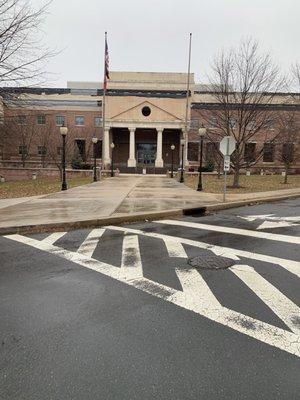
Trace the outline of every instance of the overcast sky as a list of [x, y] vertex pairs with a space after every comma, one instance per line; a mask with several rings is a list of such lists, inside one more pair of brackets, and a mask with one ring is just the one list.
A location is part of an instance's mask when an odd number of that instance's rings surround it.
[[[124, 71], [186, 72], [187, 64], [189, 31], [193, 33], [192, 63], [192, 72], [195, 72], [197, 81], [205, 82], [211, 60], [215, 53], [223, 47], [234, 45], [244, 37], [252, 37], [257, 38], [263, 48], [272, 52], [276, 61], [286, 70], [292, 62], [300, 61], [300, 26], [299, 22], [300, 10], [300, 0], [104, 0], [53, 0], [45, 23], [46, 43], [53, 48], [63, 49], [61, 53], [50, 61], [47, 68], [53, 75], [49, 86], [65, 87], [67, 80], [94, 81], [102, 80], [103, 68], [104, 31], [108, 30], [108, 39], [111, 70]], [[40, 5], [43, 0], [32, 0], [34, 5]]]

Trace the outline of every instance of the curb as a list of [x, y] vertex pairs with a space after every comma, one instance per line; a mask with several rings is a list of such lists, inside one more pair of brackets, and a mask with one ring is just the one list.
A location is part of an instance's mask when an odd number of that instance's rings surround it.
[[0, 228], [0, 236], [15, 234], [23, 234], [40, 233], [58, 231], [67, 231], [79, 229], [92, 228], [109, 225], [131, 223], [142, 221], [150, 221], [173, 217], [179, 217], [185, 215], [203, 215], [207, 213], [239, 207], [255, 205], [300, 197], [300, 193], [296, 194], [282, 195], [255, 199], [251, 199], [204, 205], [196, 208], [180, 209], [169, 210], [157, 212], [140, 213], [132, 214], [124, 214], [117, 216], [108, 217], [96, 219], [67, 222], [55, 223], [36, 225], [31, 225], [11, 227], [6, 227]]

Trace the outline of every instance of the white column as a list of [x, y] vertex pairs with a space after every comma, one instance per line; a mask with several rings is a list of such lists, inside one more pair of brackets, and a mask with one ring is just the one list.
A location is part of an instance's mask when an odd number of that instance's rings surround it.
[[155, 163], [155, 167], [160, 168], [162, 168], [164, 164], [162, 157], [162, 136], [163, 130], [162, 128], [158, 128], [157, 131], [157, 151]]
[[188, 155], [188, 132], [185, 137], [185, 141], [184, 156], [184, 166], [187, 167], [189, 166]]
[[130, 134], [129, 154], [128, 164], [127, 162], [128, 167], [136, 167], [135, 149], [135, 132], [136, 128], [129, 128]]
[[103, 135], [102, 154], [102, 163], [104, 167], [104, 168], [111, 163], [110, 154], [110, 143], [109, 132], [109, 128], [105, 128]]

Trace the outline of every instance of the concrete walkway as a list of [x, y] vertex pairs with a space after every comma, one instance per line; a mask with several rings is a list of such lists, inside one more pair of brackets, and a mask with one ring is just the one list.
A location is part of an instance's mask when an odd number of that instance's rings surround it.
[[[138, 176], [130, 175], [106, 179], [100, 182], [74, 188], [67, 191], [44, 196], [38, 196], [19, 199], [10, 199], [0, 200], [0, 231], [8, 228], [67, 223], [75, 223], [79, 221], [97, 220], [102, 218], [117, 217], [185, 209], [222, 203], [222, 195], [197, 192], [172, 179], [160, 176]], [[300, 195], [300, 189], [293, 189], [274, 192], [247, 193], [238, 195], [234, 194], [228, 196], [228, 201], [265, 198], [269, 196], [291, 194]]]

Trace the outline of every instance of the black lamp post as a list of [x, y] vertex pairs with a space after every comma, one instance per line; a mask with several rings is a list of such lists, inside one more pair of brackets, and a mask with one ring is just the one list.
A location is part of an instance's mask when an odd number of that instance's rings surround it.
[[96, 160], [96, 145], [98, 141], [98, 138], [94, 137], [92, 138], [93, 148], [93, 156], [94, 160], [93, 175], [93, 181], [96, 182], [97, 182], [97, 177]]
[[206, 128], [203, 127], [203, 126], [197, 131], [199, 132], [200, 142], [200, 156], [199, 175], [199, 179], [198, 184], [197, 191], [201, 191], [203, 190], [202, 179], [203, 158], [203, 137], [205, 136], [206, 132]]
[[61, 190], [64, 191], [68, 189], [67, 185], [66, 176], [66, 137], [68, 132], [68, 128], [63, 124], [60, 128], [60, 132], [62, 137], [62, 145], [63, 143], [62, 150], [62, 183]]
[[114, 151], [115, 146], [113, 142], [112, 142], [110, 146], [111, 148], [111, 177], [114, 177]]
[[181, 146], [181, 170], [180, 179], [180, 183], [183, 183], [184, 181], [184, 152], [185, 140], [183, 139], [182, 138], [180, 142]]
[[172, 159], [171, 164], [172, 162], [171, 167], [171, 178], [175, 177], [174, 176], [174, 154], [175, 146], [173, 143], [171, 146], [171, 151]]

